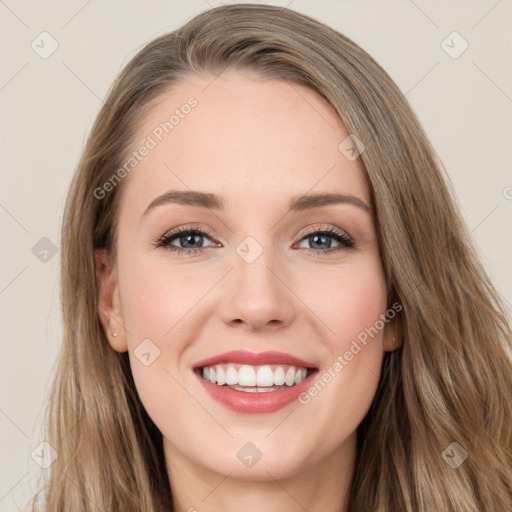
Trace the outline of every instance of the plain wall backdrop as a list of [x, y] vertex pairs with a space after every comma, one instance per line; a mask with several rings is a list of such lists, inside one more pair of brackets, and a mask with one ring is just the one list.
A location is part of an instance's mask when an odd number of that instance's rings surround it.
[[[2, 244], [0, 291], [2, 335], [0, 365], [0, 511], [19, 511], [43, 470], [37, 462], [43, 440], [40, 433], [43, 408], [61, 341], [61, 328], [58, 273], [61, 218], [68, 186], [94, 119], [115, 76], [144, 44], [164, 33], [175, 29], [200, 12], [221, 3], [215, 0], [134, 1], [106, 0], [37, 1], [0, 0], [1, 66], [0, 70], [1, 154], [0, 220]], [[399, 0], [385, 1], [283, 0], [263, 2], [293, 9], [319, 19], [351, 38], [373, 56], [393, 78], [415, 110], [449, 173], [458, 201], [488, 273], [505, 300], [509, 313], [512, 308], [512, 171], [512, 58], [512, 2], [508, 0], [453, 1]]]

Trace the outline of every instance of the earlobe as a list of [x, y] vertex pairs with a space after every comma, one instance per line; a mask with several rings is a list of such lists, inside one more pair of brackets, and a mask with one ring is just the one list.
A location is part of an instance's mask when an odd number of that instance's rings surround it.
[[109, 343], [113, 349], [119, 352], [124, 352], [128, 350], [126, 333], [122, 311], [116, 272], [105, 250], [95, 250], [96, 268], [96, 275], [98, 287], [98, 312], [100, 320]]
[[393, 351], [401, 347], [403, 342], [403, 338], [395, 328], [396, 327], [392, 324], [386, 327], [386, 329], [383, 334], [383, 345], [384, 351], [389, 352]]

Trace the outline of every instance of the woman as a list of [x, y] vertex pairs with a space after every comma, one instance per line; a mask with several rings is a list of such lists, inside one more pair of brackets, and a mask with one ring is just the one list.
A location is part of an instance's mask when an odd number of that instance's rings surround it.
[[62, 230], [62, 288], [64, 340], [51, 400], [48, 439], [57, 452], [43, 499], [45, 510], [119, 510], [128, 511], [245, 510], [415, 511], [500, 511], [512, 509], [511, 362], [507, 352], [512, 338], [500, 299], [478, 261], [449, 190], [442, 167], [403, 95], [376, 62], [352, 41], [319, 22], [284, 8], [243, 4], [214, 8], [143, 48], [117, 78], [91, 132], [69, 194]]

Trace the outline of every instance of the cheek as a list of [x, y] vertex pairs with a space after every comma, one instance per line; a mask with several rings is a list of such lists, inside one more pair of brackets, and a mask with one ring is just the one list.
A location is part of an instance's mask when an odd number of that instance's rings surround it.
[[188, 272], [176, 266], [167, 265], [149, 258], [135, 257], [125, 259], [124, 264], [119, 262], [123, 315], [128, 333], [132, 344], [143, 338], [150, 338], [157, 344], [162, 340], [170, 337], [177, 338], [171, 334], [180, 328], [182, 322], [205, 293], [205, 282], [192, 272]]
[[346, 351], [348, 343], [366, 329], [373, 326], [381, 314], [385, 313], [387, 302], [387, 295], [385, 278], [380, 260], [376, 257], [363, 258], [355, 265], [341, 267], [334, 272], [330, 269], [324, 270], [324, 275], [316, 274], [311, 275], [303, 286], [302, 293], [307, 299], [307, 305], [326, 325], [322, 332], [328, 332], [330, 348], [338, 354]]
[[329, 287], [324, 287], [322, 293], [311, 294], [308, 304], [322, 319], [328, 328], [324, 329], [324, 341], [328, 348], [329, 357], [310, 387], [298, 399], [309, 417], [316, 417], [322, 430], [320, 434], [325, 441], [326, 446], [334, 446], [338, 439], [345, 437], [355, 430], [364, 417], [370, 406], [378, 385], [384, 351], [382, 342], [384, 330], [388, 322], [382, 320], [386, 314], [387, 302], [386, 283], [380, 262], [376, 258], [363, 266], [342, 271], [328, 281]]
[[[360, 341], [365, 332], [373, 326], [386, 309], [386, 286], [380, 260], [374, 255], [358, 259], [356, 264], [340, 265], [336, 270], [331, 266], [318, 264], [298, 265], [288, 274], [290, 287], [294, 292], [282, 296], [294, 305], [298, 314], [288, 328], [294, 333], [310, 340], [322, 356], [322, 370], [308, 391], [304, 401], [294, 406], [297, 410], [293, 421], [285, 421], [273, 432], [272, 439], [260, 438], [258, 446], [267, 447], [267, 453], [276, 453], [276, 467], [305, 456], [312, 463], [326, 456], [354, 432], [368, 410], [377, 387], [382, 357], [382, 329], [374, 336], [367, 335], [366, 344]], [[225, 268], [213, 268], [204, 262], [174, 265], [132, 255], [119, 262], [123, 312], [128, 333], [132, 371], [138, 392], [146, 410], [159, 429], [170, 442], [199, 460], [209, 452], [209, 461], [218, 459], [227, 465], [225, 454], [236, 449], [229, 438], [212, 447], [210, 431], [218, 432], [218, 426], [186, 389], [191, 378], [180, 365], [188, 346], [201, 337], [206, 327], [226, 328], [214, 323], [216, 310], [235, 288], [226, 288], [226, 294], [218, 291], [226, 284], [220, 283], [215, 295], [205, 295], [225, 272]], [[146, 367], [133, 353], [143, 339], [150, 339], [161, 353], [153, 362]], [[288, 445], [286, 457], [277, 447]], [[359, 346], [353, 346], [354, 340], [359, 340]], [[307, 432], [301, 430], [307, 424]]]
[[[154, 411], [181, 408], [182, 388], [178, 383], [182, 380], [177, 364], [187, 339], [192, 334], [186, 330], [192, 327], [187, 321], [187, 313], [192, 307], [200, 291], [197, 281], [191, 280], [185, 283], [177, 268], [171, 268], [153, 261], [149, 258], [125, 250], [118, 263], [123, 316], [127, 335], [130, 361], [133, 377], [140, 397], [148, 413], [156, 423], [160, 423], [154, 415]], [[169, 416], [166, 421], [173, 421]], [[194, 287], [198, 288], [196, 294]]]
[[140, 265], [136, 267], [138, 271], [124, 277], [124, 287], [123, 314], [127, 331], [130, 362], [132, 373], [137, 391], [146, 411], [161, 432], [182, 432], [187, 429], [183, 424], [183, 420], [176, 411], [184, 412], [186, 417], [190, 416], [187, 412], [193, 405], [183, 385], [184, 375], [180, 372], [179, 362], [190, 336], [194, 337], [194, 326], [187, 322], [187, 313], [192, 307], [191, 300], [195, 295], [190, 286], [184, 294], [180, 280], [167, 269]]

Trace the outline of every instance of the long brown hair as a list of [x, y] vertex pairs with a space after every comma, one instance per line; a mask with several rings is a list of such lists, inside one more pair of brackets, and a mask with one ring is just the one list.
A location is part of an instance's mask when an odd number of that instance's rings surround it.
[[[41, 494], [46, 512], [104, 510], [159, 512], [172, 510], [172, 495], [163, 456], [162, 437], [139, 400], [131, 374], [127, 353], [116, 353], [109, 344], [99, 319], [95, 250], [103, 248], [115, 257], [117, 212], [123, 181], [100, 200], [93, 193], [121, 166], [140, 123], [153, 101], [165, 93], [169, 86], [196, 73], [218, 74], [226, 68], [251, 70], [263, 77], [282, 79], [311, 88], [332, 104], [348, 131], [366, 144], [361, 157], [371, 188], [381, 252], [391, 303], [397, 301], [404, 307], [397, 323], [403, 346], [385, 355], [379, 388], [367, 416], [358, 429], [358, 449], [348, 508], [354, 512], [482, 512], [512, 510], [512, 364], [508, 352], [512, 337], [501, 300], [479, 262], [450, 190], [448, 178], [409, 104], [385, 71], [353, 41], [319, 22], [291, 10], [259, 4], [238, 4], [209, 9], [177, 30], [151, 41], [131, 60], [114, 83], [98, 115], [71, 184], [62, 225], [61, 282], [64, 337], [49, 403], [47, 439], [58, 453]], [[457, 468], [451, 467], [443, 453], [453, 454], [454, 441], [469, 455]]]

